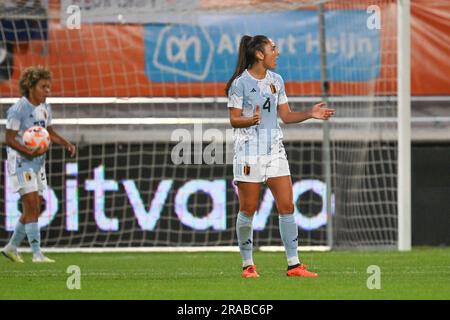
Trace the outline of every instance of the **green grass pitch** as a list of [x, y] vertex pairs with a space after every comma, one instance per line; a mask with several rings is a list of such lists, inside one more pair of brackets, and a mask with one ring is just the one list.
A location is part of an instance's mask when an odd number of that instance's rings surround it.
[[[356, 252], [340, 251], [299, 253], [303, 263], [308, 264], [310, 269], [319, 273], [319, 278], [288, 278], [285, 274], [285, 257], [283, 252], [272, 253], [262, 252], [255, 252], [254, 259], [261, 277], [254, 279], [241, 278], [240, 258], [239, 253], [63, 253], [48, 253], [49, 257], [56, 259], [54, 264], [32, 264], [30, 254], [24, 254], [25, 264], [15, 264], [0, 256], [0, 299], [120, 299], [209, 300], [222, 299], [245, 300], [284, 299], [293, 300], [316, 299], [450, 299], [450, 248], [415, 248], [410, 252]], [[81, 289], [68, 290], [67, 279], [72, 275], [67, 273], [67, 268], [71, 265], [79, 266], [81, 273]], [[368, 289], [367, 280], [372, 274], [367, 273], [367, 268], [373, 264], [380, 268], [380, 289]]]

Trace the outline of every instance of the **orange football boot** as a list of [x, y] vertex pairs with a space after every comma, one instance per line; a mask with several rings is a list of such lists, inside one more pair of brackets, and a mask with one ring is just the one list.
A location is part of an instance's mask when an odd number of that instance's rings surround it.
[[287, 276], [307, 277], [317, 277], [318, 275], [317, 273], [311, 272], [306, 269], [308, 265], [300, 264], [295, 267], [287, 271]]
[[256, 270], [256, 266], [254, 265], [250, 265], [244, 268], [242, 273], [242, 277], [247, 278], [255, 278], [259, 277], [259, 275]]

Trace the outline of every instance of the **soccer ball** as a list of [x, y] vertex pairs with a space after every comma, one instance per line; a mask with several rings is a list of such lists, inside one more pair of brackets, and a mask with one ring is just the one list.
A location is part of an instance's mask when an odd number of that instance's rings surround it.
[[32, 126], [34, 127], [29, 128], [24, 132], [23, 137], [23, 144], [28, 148], [33, 151], [34, 151], [39, 147], [43, 148], [47, 148], [50, 144], [50, 136], [48, 132], [45, 128], [37, 126]]

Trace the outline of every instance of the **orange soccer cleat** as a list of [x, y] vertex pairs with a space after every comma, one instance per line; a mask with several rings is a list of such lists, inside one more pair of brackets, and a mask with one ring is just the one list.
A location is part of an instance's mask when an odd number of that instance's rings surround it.
[[311, 272], [307, 270], [306, 271], [307, 265], [301, 264], [300, 264], [295, 267], [287, 270], [287, 276], [307, 277], [317, 277], [318, 275], [317, 273]]
[[254, 265], [250, 265], [244, 268], [242, 273], [242, 277], [247, 278], [255, 278], [259, 277], [259, 275], [256, 270], [256, 266]]

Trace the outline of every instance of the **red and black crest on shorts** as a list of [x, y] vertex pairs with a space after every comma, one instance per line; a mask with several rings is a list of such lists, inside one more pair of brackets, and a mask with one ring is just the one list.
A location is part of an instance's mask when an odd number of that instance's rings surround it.
[[250, 173], [250, 166], [246, 164], [244, 167], [243, 174], [244, 172], [244, 175], [248, 176]]
[[275, 85], [272, 83], [271, 82], [270, 86], [272, 94], [275, 94], [277, 92], [276, 89]]

